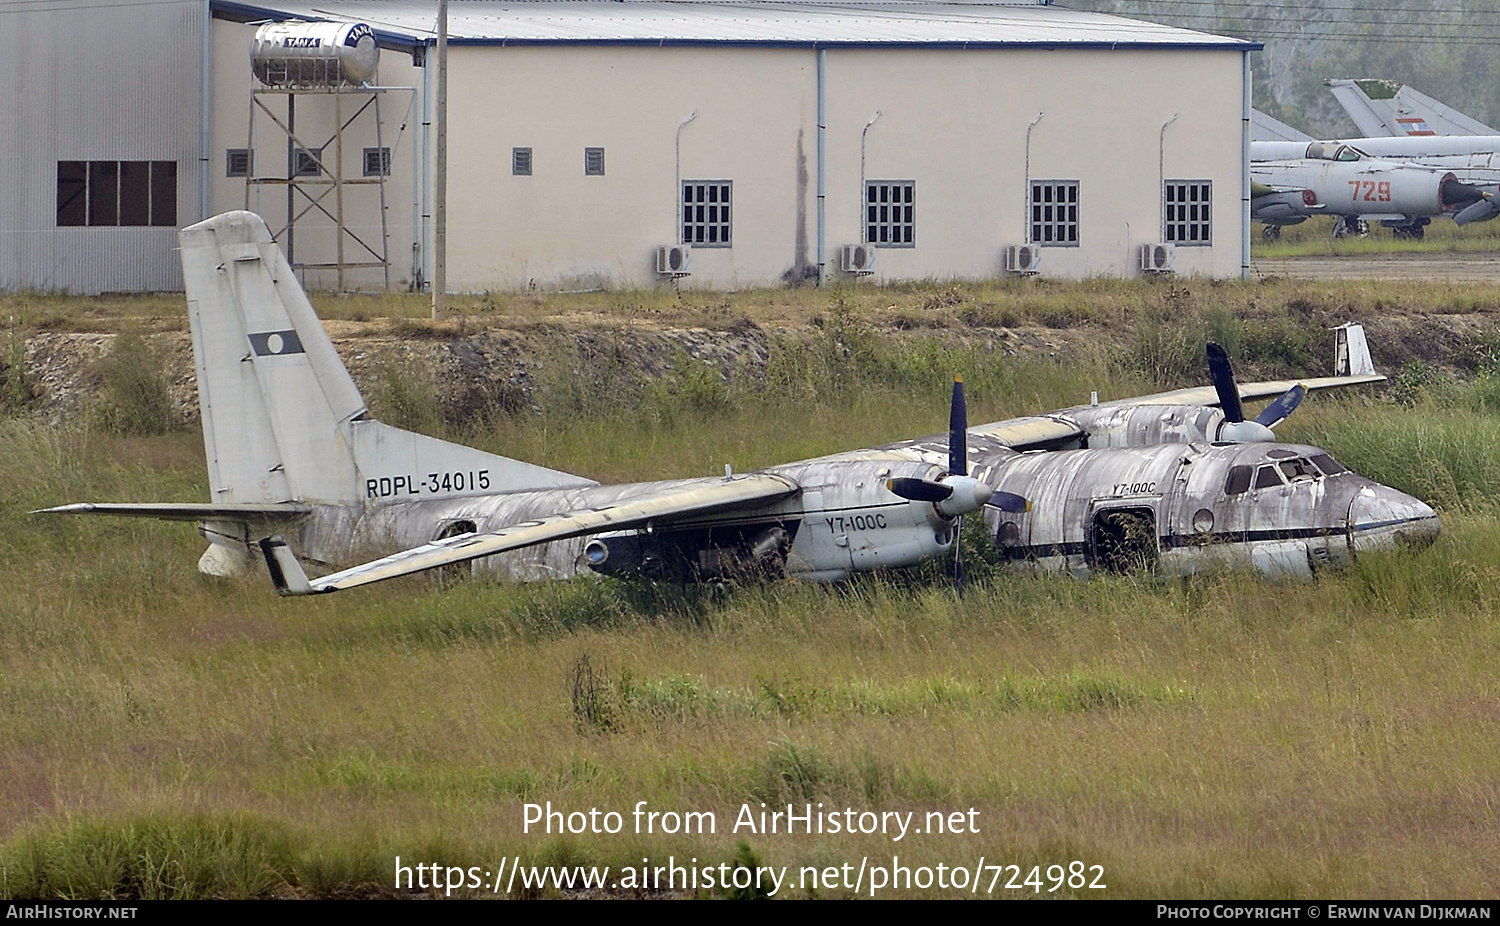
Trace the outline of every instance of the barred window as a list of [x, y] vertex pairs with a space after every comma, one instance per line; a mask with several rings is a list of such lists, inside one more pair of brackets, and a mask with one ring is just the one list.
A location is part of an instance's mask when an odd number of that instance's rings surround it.
[[391, 152], [389, 147], [363, 148], [363, 173], [364, 177], [390, 176]]
[[175, 226], [177, 222], [177, 163], [172, 161], [66, 161], [57, 163], [57, 223], [58, 227], [77, 226]]
[[605, 174], [605, 149], [601, 147], [585, 147], [585, 176], [601, 176]]
[[865, 242], [880, 247], [915, 247], [914, 227], [915, 181], [901, 181], [866, 181], [866, 203]]
[[1164, 240], [1180, 246], [1211, 246], [1211, 181], [1169, 180], [1164, 183]]
[[1079, 243], [1078, 206], [1079, 181], [1032, 181], [1030, 196], [1030, 222], [1032, 243], [1042, 246], [1076, 247]]
[[250, 177], [253, 173], [253, 153], [250, 149], [242, 148], [226, 149], [226, 177]]
[[727, 180], [684, 180], [682, 186], [682, 243], [700, 247], [731, 247], [731, 212], [732, 182]]
[[512, 151], [512, 174], [518, 176], [532, 176], [532, 147], [514, 147]]

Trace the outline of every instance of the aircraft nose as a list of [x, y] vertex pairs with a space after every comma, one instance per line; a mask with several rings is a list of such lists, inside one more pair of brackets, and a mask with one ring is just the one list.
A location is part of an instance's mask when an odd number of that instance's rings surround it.
[[1361, 488], [1351, 503], [1349, 513], [1349, 527], [1352, 547], [1356, 553], [1372, 550], [1393, 549], [1399, 544], [1423, 547], [1434, 542], [1440, 531], [1439, 519], [1434, 510], [1424, 502], [1388, 487], [1378, 485]]

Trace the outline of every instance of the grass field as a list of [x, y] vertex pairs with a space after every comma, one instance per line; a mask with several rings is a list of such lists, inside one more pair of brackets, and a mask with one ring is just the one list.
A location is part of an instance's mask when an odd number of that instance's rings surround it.
[[1436, 218], [1426, 228], [1422, 240], [1396, 238], [1391, 230], [1371, 221], [1368, 236], [1334, 239], [1331, 235], [1333, 219], [1313, 218], [1299, 225], [1284, 227], [1279, 239], [1269, 240], [1262, 237], [1259, 225], [1252, 225], [1252, 256], [1256, 258], [1277, 259], [1294, 257], [1348, 255], [1423, 254], [1492, 252], [1500, 248], [1500, 229], [1494, 222], [1476, 223], [1461, 227], [1446, 218]]
[[[25, 510], [73, 500], [201, 500], [208, 495], [197, 433], [127, 436], [92, 425], [47, 429], [20, 417], [0, 421], [0, 572], [6, 646], [0, 654], [0, 895], [15, 897], [374, 896], [393, 894], [395, 860], [492, 870], [506, 856], [540, 864], [664, 865], [666, 858], [820, 867], [900, 856], [905, 865], [1102, 865], [1105, 890], [1067, 887], [1041, 897], [1492, 897], [1500, 886], [1500, 632], [1500, 439], [1488, 366], [1472, 383], [1409, 375], [1390, 399], [1314, 397], [1281, 431], [1285, 439], [1320, 443], [1351, 467], [1439, 505], [1445, 534], [1430, 550], [1364, 558], [1349, 571], [1287, 586], [1229, 573], [1186, 582], [1133, 575], [1077, 581], [1017, 577], [982, 563], [979, 531], [968, 532], [974, 581], [961, 599], [944, 580], [944, 564], [827, 587], [791, 583], [691, 589], [597, 581], [513, 586], [404, 582], [312, 600], [278, 600], [262, 577], [212, 582], [194, 571], [203, 543], [186, 525], [30, 517]], [[1265, 339], [1254, 312], [1206, 311], [1180, 332], [1144, 313], [1128, 349], [1061, 358], [1006, 358], [908, 337], [899, 343], [840, 321], [825, 295], [806, 304], [843, 335], [774, 357], [764, 381], [723, 383], [684, 376], [618, 403], [494, 420], [465, 438], [520, 457], [609, 480], [649, 479], [757, 466], [942, 429], [947, 378], [964, 368], [979, 421], [1069, 404], [1101, 385], [1117, 394], [1184, 380], [1204, 336], [1243, 335], [1237, 353], [1273, 369], [1302, 358], [1292, 334]], [[757, 835], [729, 831], [741, 805], [976, 813], [977, 833]], [[522, 833], [523, 804], [548, 802], [565, 811], [617, 810], [627, 823], [620, 835]], [[657, 810], [716, 812], [714, 835], [633, 834], [630, 818], [638, 800]], [[1153, 296], [1101, 284], [1055, 295], [1085, 307]], [[783, 890], [784, 895], [845, 896], [849, 889]], [[966, 293], [947, 312], [998, 300]]]

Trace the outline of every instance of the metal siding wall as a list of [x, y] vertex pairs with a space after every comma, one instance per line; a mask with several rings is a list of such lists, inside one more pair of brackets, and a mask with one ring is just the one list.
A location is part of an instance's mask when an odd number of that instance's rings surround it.
[[56, 227], [56, 163], [61, 160], [144, 160], [177, 162], [177, 217], [185, 225], [196, 215], [199, 169], [197, 142], [200, 25], [207, 12], [206, 0], [139, 4], [80, 0], [63, 9], [46, 12], [0, 12], [0, 52], [11, 65], [0, 100], [0, 167], [8, 181], [0, 187], [0, 287], [86, 292], [182, 289], [174, 228], [136, 227]]

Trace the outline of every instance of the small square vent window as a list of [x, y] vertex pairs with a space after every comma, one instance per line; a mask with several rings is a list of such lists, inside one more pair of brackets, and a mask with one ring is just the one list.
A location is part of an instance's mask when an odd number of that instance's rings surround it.
[[605, 149], [601, 147], [590, 147], [585, 149], [585, 175], [592, 176], [601, 176], [605, 174], [605, 163], [604, 159]]
[[390, 170], [391, 153], [389, 147], [363, 148], [363, 175], [367, 177], [384, 176], [389, 176]]
[[317, 149], [297, 149], [295, 153], [293, 172], [294, 176], [319, 176], [322, 172], [319, 163], [322, 159], [322, 148]]
[[512, 154], [512, 174], [518, 176], [531, 176], [533, 159], [532, 148], [528, 147], [514, 147]]
[[253, 154], [248, 148], [226, 149], [226, 177], [250, 177], [253, 171]]

